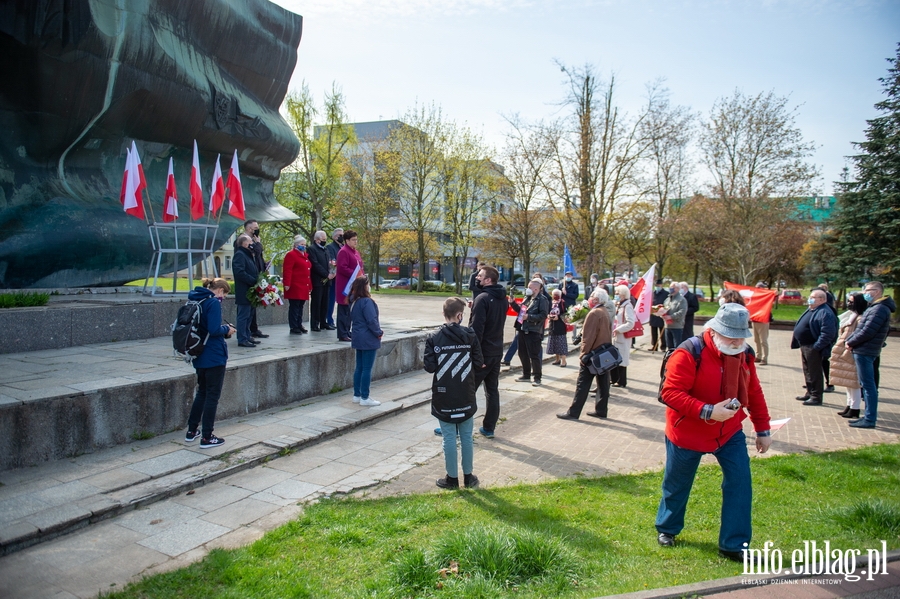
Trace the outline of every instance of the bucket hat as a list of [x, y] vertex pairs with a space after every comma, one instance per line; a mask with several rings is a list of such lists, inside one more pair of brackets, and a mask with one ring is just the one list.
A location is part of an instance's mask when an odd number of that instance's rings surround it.
[[750, 328], [749, 312], [745, 307], [735, 303], [724, 303], [718, 310], [714, 318], [709, 321], [709, 328], [728, 338], [748, 338], [753, 336]]

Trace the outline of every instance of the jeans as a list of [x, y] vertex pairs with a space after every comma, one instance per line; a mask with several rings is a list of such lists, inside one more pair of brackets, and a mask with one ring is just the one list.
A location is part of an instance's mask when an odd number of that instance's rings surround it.
[[313, 330], [321, 330], [326, 324], [326, 319], [328, 300], [328, 291], [331, 286], [326, 287], [324, 286], [315, 286], [312, 288], [310, 304], [310, 328]]
[[822, 401], [822, 397], [824, 389], [824, 374], [822, 364], [822, 354], [811, 345], [800, 346], [803, 370], [806, 384], [807, 394], [812, 401]]
[[520, 331], [518, 335], [519, 341], [518, 353], [522, 366], [523, 373], [522, 376], [526, 378], [533, 378], [535, 382], [540, 382], [542, 377], [542, 335], [537, 332], [528, 332]]
[[334, 278], [329, 286], [328, 290], [327, 307], [325, 317], [326, 324], [330, 326], [335, 326], [334, 315], [334, 309], [336, 302]]
[[683, 329], [679, 329], [665, 328], [665, 343], [666, 347], [670, 349], [674, 349], [678, 347], [682, 340]]
[[368, 399], [370, 392], [371, 375], [377, 350], [356, 350], [356, 365], [354, 375], [354, 396], [364, 399]]
[[607, 415], [610, 385], [609, 371], [599, 376], [591, 373], [586, 365], [581, 363], [578, 378], [576, 384], [576, 392], [573, 402], [568, 410], [568, 414], [578, 419], [588, 396], [591, 385], [596, 376], [598, 383], [598, 388], [597, 399], [595, 403], [595, 411], [601, 416], [606, 417]]
[[351, 337], [351, 326], [352, 322], [351, 315], [351, 306], [343, 304], [338, 304], [336, 330], [338, 339], [345, 339]]
[[[720, 550], [737, 552], [744, 549], [744, 542], [749, 546], [752, 534], [751, 518], [752, 486], [749, 457], [746, 446], [746, 437], [740, 429], [721, 447], [713, 453], [723, 471], [721, 520], [718, 545]], [[655, 523], [658, 532], [675, 536], [683, 530], [685, 512], [693, 482], [703, 453], [678, 447], [666, 437], [666, 463], [662, 487], [662, 495]]]
[[875, 381], [875, 371], [874, 366], [877, 356], [862, 355], [853, 353], [853, 355], [862, 389], [863, 397], [865, 401], [865, 408], [864, 419], [869, 423], [875, 424], [877, 420], [878, 394], [878, 388]]
[[514, 337], [502, 361], [508, 364], [511, 363], [512, 357], [517, 354], [518, 346], [518, 332]]
[[195, 397], [189, 414], [188, 431], [196, 431], [202, 419], [202, 427], [201, 431], [203, 439], [209, 439], [213, 431], [218, 402], [220, 398], [225, 376], [226, 365], [207, 368], [197, 368], [196, 372], [198, 385]]
[[249, 325], [251, 333], [256, 333], [260, 332], [257, 321], [257, 307], [251, 307], [251, 320]]
[[292, 332], [301, 330], [303, 327], [303, 310], [306, 300], [298, 299], [289, 299], [289, 306], [288, 315], [289, 327]]
[[461, 458], [463, 474], [472, 474], [473, 470], [474, 445], [473, 438], [474, 418], [470, 417], [466, 421], [450, 423], [439, 420], [442, 433], [443, 447], [447, 476], [454, 478], [459, 478], [457, 459], [456, 440], [458, 435], [460, 442]]
[[253, 308], [249, 305], [243, 305], [240, 304], [236, 305], [237, 317], [237, 337], [239, 343], [249, 343], [251, 340], [251, 323]]
[[485, 367], [475, 371], [476, 388], [483, 382], [486, 401], [486, 408], [482, 425], [485, 430], [493, 432], [499, 419], [500, 411], [499, 377], [500, 371], [500, 357], [490, 357], [484, 359]]

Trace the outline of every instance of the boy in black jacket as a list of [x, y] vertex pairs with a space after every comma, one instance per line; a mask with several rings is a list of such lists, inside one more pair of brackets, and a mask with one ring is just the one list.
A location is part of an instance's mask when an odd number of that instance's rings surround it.
[[468, 488], [476, 487], [479, 481], [473, 473], [473, 418], [477, 410], [475, 370], [484, 366], [479, 342], [473, 330], [460, 325], [467, 302], [459, 298], [449, 298], [445, 301], [443, 309], [445, 324], [426, 341], [424, 360], [425, 371], [434, 373], [432, 388], [432, 413], [440, 422], [447, 475], [436, 481], [438, 487], [452, 489], [459, 488], [456, 442], [457, 436], [460, 440], [464, 486]]

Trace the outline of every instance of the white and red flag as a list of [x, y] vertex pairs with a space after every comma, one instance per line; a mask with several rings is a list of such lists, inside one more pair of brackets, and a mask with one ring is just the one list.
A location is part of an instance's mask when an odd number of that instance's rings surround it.
[[163, 222], [173, 222], [178, 219], [177, 196], [172, 157], [170, 156], [169, 165], [163, 210]]
[[229, 192], [229, 208], [228, 213], [232, 216], [243, 221], [245, 218], [245, 211], [242, 187], [239, 170], [237, 151], [235, 150], [228, 178], [227, 185]]
[[191, 216], [193, 220], [198, 220], [202, 217], [204, 213], [202, 193], [202, 186], [200, 176], [200, 170], [198, 150], [196, 140], [194, 140], [193, 151], [193, 159], [192, 163], [190, 185], [189, 184], [190, 198]]
[[123, 209], [126, 213], [141, 219], [145, 219], [143, 204], [142, 191], [147, 187], [135, 142], [133, 140], [131, 148], [127, 152], [126, 168], [123, 177], [123, 182], [120, 197]]
[[209, 209], [211, 213], [216, 214], [223, 204], [225, 196], [225, 188], [219, 161], [220, 161], [220, 155], [217, 155], [216, 163], [213, 176]]
[[635, 313], [637, 320], [643, 324], [648, 324], [651, 315], [652, 301], [652, 296], [656, 264], [654, 263], [643, 276], [631, 289], [631, 295], [636, 298]]
[[745, 286], [725, 281], [723, 285], [725, 289], [738, 291], [744, 301], [747, 308], [750, 313], [750, 320], [754, 322], [766, 323], [770, 322], [770, 318], [777, 292], [771, 289]]

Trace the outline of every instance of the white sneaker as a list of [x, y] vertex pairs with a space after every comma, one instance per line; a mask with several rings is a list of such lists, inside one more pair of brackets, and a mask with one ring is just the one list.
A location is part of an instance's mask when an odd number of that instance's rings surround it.
[[369, 398], [370, 399], [360, 399], [359, 403], [361, 407], [362, 406], [370, 407], [382, 405], [380, 401]]
[[352, 399], [353, 403], [358, 404], [360, 403], [361, 399], [361, 397], [359, 396], [354, 396]]

